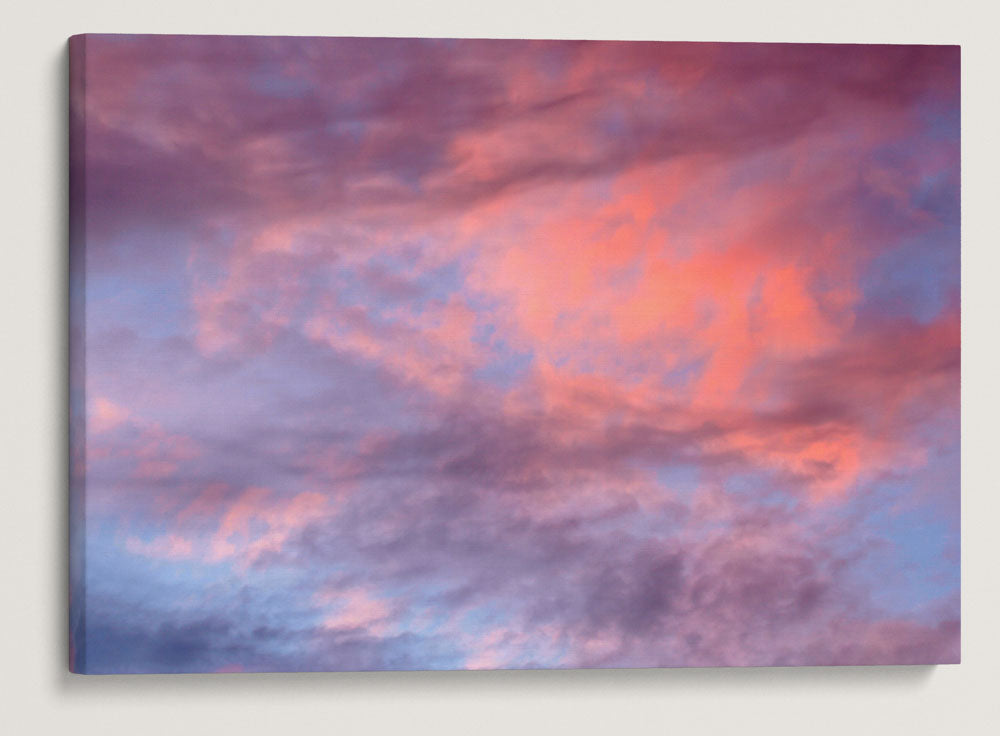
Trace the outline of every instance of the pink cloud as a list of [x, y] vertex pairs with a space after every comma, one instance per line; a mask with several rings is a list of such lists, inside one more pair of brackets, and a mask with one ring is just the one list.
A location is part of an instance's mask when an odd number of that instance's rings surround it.
[[113, 430], [129, 419], [129, 413], [127, 409], [104, 397], [97, 397], [93, 403], [89, 419], [89, 428], [96, 433], [101, 433]]
[[280, 552], [293, 533], [310, 523], [331, 513], [330, 501], [324, 494], [313, 492], [301, 492], [287, 499], [275, 497], [271, 490], [263, 487], [250, 487], [226, 508], [211, 540], [207, 560], [214, 562], [234, 557], [241, 565], [251, 565], [263, 555]]
[[325, 617], [322, 624], [323, 628], [330, 631], [350, 631], [359, 629], [372, 636], [382, 636], [387, 632], [394, 616], [394, 609], [387, 600], [375, 596], [370, 588], [362, 587], [329, 590], [315, 595], [315, 601], [322, 606], [332, 608], [333, 612]]

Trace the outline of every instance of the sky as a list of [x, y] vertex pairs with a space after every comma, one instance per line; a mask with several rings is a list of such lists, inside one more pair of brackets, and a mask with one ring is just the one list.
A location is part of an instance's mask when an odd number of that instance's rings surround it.
[[88, 35], [71, 40], [71, 670], [92, 673], [892, 664], [957, 663], [959, 648], [959, 52], [958, 47], [557, 41]]

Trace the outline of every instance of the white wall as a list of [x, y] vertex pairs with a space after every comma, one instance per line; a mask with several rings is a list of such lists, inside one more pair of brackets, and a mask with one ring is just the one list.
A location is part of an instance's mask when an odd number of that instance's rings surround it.
[[[0, 571], [0, 728], [11, 734], [42, 734], [70, 729], [82, 734], [313, 733], [538, 733], [563, 729], [586, 733], [852, 733], [976, 734], [1000, 730], [998, 578], [1000, 501], [991, 461], [996, 455], [997, 376], [998, 246], [994, 214], [998, 207], [999, 13], [987, 2], [757, 0], [745, 3], [693, 0], [674, 7], [665, 0], [434, 0], [430, 2], [379, 0], [163, 0], [153, 3], [101, 0], [37, 0], [7, 7], [0, 15], [6, 29], [0, 48], [0, 103], [3, 260], [0, 264], [0, 469]], [[794, 669], [76, 677], [65, 672], [65, 249], [65, 38], [79, 32], [165, 32], [337, 35], [406, 35], [639, 39], [962, 43], [963, 49], [963, 665], [935, 668], [816, 668]]]

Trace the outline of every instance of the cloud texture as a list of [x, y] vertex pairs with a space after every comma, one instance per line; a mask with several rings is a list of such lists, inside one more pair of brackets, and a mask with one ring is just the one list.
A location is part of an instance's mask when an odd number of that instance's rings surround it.
[[73, 663], [75, 671], [119, 672], [942, 663], [959, 659], [959, 52], [955, 47], [144, 36], [85, 36], [72, 40], [73, 88], [74, 479]]

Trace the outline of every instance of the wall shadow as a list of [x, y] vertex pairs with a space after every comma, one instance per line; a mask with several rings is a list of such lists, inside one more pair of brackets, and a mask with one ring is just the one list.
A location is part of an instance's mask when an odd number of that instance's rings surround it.
[[70, 483], [70, 346], [69, 175], [69, 64], [68, 43], [64, 43], [52, 61], [52, 97], [50, 101], [50, 113], [58, 123], [54, 128], [54, 139], [50, 143], [55, 154], [51, 179], [55, 187], [50, 200], [57, 206], [53, 216], [60, 238], [54, 245], [56, 290], [59, 300], [52, 338], [56, 346], [57, 365], [53, 374], [56, 384], [50, 387], [51, 395], [55, 397], [58, 414], [53, 425], [62, 428], [55, 443], [56, 457], [52, 458], [57, 485], [52, 491], [52, 503], [54, 534], [58, 547], [56, 551], [57, 566], [51, 573], [54, 592], [50, 598], [60, 605], [59, 615], [53, 616], [54, 627], [52, 641], [57, 643], [50, 656], [61, 675], [68, 676], [69, 643], [70, 537], [69, 491]]
[[789, 694], [821, 691], [848, 692], [876, 688], [885, 692], [917, 691], [929, 684], [937, 666], [869, 666], [724, 668], [455, 671], [148, 675], [72, 675], [67, 672], [60, 678], [59, 689], [64, 696], [116, 700], [156, 694], [197, 700], [221, 695], [274, 696], [309, 698], [320, 694], [415, 695], [434, 697], [457, 694], [533, 695], [602, 694], [627, 692], [631, 694], [676, 694], [694, 689], [720, 695], [739, 691]]

